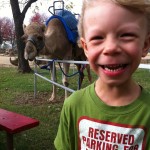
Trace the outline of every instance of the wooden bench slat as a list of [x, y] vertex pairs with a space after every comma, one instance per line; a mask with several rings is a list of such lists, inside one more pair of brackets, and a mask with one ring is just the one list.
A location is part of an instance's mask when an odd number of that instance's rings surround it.
[[17, 133], [23, 131], [34, 127], [38, 125], [39, 125], [39, 121], [35, 119], [22, 115], [17, 113], [8, 111], [3, 109], [0, 109], [0, 128], [11, 134]]

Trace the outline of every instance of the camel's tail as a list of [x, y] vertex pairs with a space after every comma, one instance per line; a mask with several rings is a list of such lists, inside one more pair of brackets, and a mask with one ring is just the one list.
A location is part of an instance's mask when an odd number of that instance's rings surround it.
[[15, 58], [13, 61], [10, 56], [10, 63], [15, 66], [18, 66], [18, 58]]

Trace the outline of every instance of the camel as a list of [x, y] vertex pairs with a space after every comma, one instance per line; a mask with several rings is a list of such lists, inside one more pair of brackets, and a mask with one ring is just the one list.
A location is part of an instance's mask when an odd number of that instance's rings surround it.
[[[79, 60], [86, 61], [87, 59], [82, 48], [77, 45], [79, 44], [72, 44], [68, 39], [66, 31], [62, 23], [59, 19], [54, 17], [52, 20], [47, 23], [47, 27], [46, 28], [44, 24], [41, 25], [37, 23], [34, 22], [29, 24], [29, 25], [24, 28], [24, 34], [22, 38], [25, 42], [26, 43], [24, 51], [24, 56], [26, 60], [30, 60], [30, 61], [34, 60], [36, 56], [41, 55], [45, 55], [50, 59], [72, 60]], [[56, 100], [56, 87], [57, 86], [53, 85], [53, 91], [51, 97], [48, 101], [55, 102]], [[68, 74], [69, 70], [69, 63], [63, 63], [64, 70], [65, 74]], [[62, 80], [64, 86], [68, 87], [68, 81], [66, 76], [64, 76]], [[87, 65], [88, 79], [89, 77], [90, 83], [91, 81], [91, 77], [89, 65]], [[53, 79], [52, 75], [52, 71], [51, 76], [52, 80], [56, 81], [56, 74], [55, 74]], [[77, 65], [78, 70], [80, 70], [82, 65], [78, 64]], [[68, 94], [66, 90], [65, 91], [65, 99], [68, 95]], [[50, 64], [51, 71], [53, 70], [53, 66], [54, 65]], [[83, 76], [82, 79], [83, 81]]]

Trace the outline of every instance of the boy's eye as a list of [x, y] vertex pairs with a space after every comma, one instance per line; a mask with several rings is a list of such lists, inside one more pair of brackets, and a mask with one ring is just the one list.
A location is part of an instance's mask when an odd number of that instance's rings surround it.
[[131, 39], [136, 37], [137, 36], [133, 33], [124, 33], [119, 37], [124, 38], [126, 38], [129, 39], [127, 38]]
[[101, 36], [95, 36], [91, 38], [91, 41], [96, 40], [101, 40], [105, 39]]

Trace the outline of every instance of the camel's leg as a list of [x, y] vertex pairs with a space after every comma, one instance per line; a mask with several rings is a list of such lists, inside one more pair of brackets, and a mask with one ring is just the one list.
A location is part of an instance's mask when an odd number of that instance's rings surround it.
[[78, 89], [80, 89], [81, 88], [82, 82], [84, 78], [84, 74], [82, 68], [81, 69], [82, 65], [80, 64], [76, 64], [78, 72], [80, 73], [79, 76], [79, 82]]
[[[64, 72], [67, 76], [69, 72], [69, 70], [70, 64], [68, 63], [63, 63]], [[64, 86], [67, 87], [69, 86], [68, 79], [64, 74], [63, 77], [62, 81]], [[68, 94], [68, 92], [69, 91], [65, 90], [65, 98], [67, 98]]]
[[92, 82], [92, 77], [90, 67], [89, 63], [88, 65], [87, 63], [86, 68], [88, 74], [88, 78], [90, 82], [91, 84]]
[[88, 80], [89, 80], [91, 84], [92, 82], [92, 77], [90, 67], [90, 65], [89, 64], [85, 65], [85, 66], [83, 69], [81, 64], [76, 64], [77, 68], [80, 73], [80, 82], [78, 86], [78, 89], [80, 89], [84, 78], [84, 72], [83, 72], [85, 68], [86, 68], [88, 76]]
[[[55, 63], [54, 61], [50, 66], [51, 76], [51, 80], [55, 82], [57, 82], [56, 70]], [[56, 87], [53, 83], [52, 87], [52, 91], [53, 89], [51, 96], [49, 100], [51, 102], [55, 102], [56, 100], [56, 94], [57, 90], [56, 92]]]

